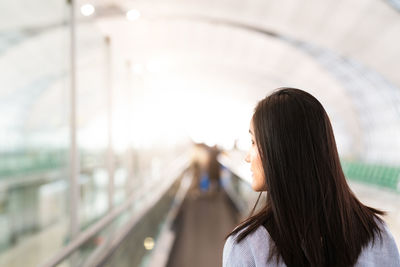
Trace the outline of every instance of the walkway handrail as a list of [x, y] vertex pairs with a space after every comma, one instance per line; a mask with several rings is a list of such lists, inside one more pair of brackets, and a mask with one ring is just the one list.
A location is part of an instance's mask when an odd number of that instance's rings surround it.
[[[237, 153], [232, 151], [227, 154], [221, 153], [218, 158], [219, 163], [225, 167], [236, 177], [243, 183], [251, 187], [251, 174], [249, 168], [244, 169], [239, 166], [231, 157], [238, 156], [242, 157], [242, 153], [234, 154]], [[234, 189], [230, 187], [226, 187], [225, 190], [227, 194], [240, 213], [244, 213], [247, 212], [248, 208], [245, 203], [238, 198], [237, 193]]]
[[172, 207], [168, 213], [165, 220], [163, 226], [160, 231], [160, 236], [157, 241], [157, 244], [155, 248], [149, 261], [148, 267], [155, 267], [166, 266], [176, 237], [176, 233], [172, 228], [175, 221], [181, 208], [192, 183], [192, 173], [187, 173], [182, 179], [180, 186], [174, 198]]
[[239, 178], [245, 182], [246, 183], [251, 184], [251, 177], [250, 168], [246, 166], [245, 170], [241, 168], [240, 167], [237, 163], [232, 160], [230, 156], [232, 156], [232, 152], [230, 152], [229, 155], [222, 154], [218, 157], [218, 161], [224, 166], [227, 168]]
[[[152, 184], [147, 186], [140, 191], [138, 195], [132, 194], [124, 203], [110, 211], [108, 214], [86, 230], [80, 234], [65, 247], [59, 251], [56, 255], [41, 265], [39, 267], [51, 267], [55, 266], [63, 261], [75, 251], [82, 245], [99, 232], [107, 226], [120, 215], [129, 208], [130, 208], [134, 201], [142, 198], [148, 191], [148, 190], [156, 185]], [[170, 168], [166, 173], [166, 177], [162, 187], [168, 189], [172, 184], [179, 176], [189, 165], [189, 161], [187, 156], [183, 155], [175, 161]], [[134, 215], [134, 218], [138, 220], [141, 219], [139, 217], [145, 213], [143, 211]], [[145, 207], [146, 210], [152, 207]], [[157, 194], [153, 198], [159, 197]], [[157, 180], [158, 183], [157, 186], [161, 186]]]

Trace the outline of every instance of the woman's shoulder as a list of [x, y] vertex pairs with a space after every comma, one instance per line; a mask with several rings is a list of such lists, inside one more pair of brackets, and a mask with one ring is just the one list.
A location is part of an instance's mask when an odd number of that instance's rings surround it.
[[249, 234], [240, 242], [236, 241], [241, 233], [245, 231], [249, 227], [245, 227], [235, 234], [228, 237], [228, 238], [225, 245], [229, 245], [233, 247], [241, 247], [245, 246], [247, 247], [257, 245], [267, 245], [271, 237], [267, 231], [264, 226], [258, 226], [254, 231]]
[[400, 267], [400, 258], [399, 251], [394, 238], [388, 227], [384, 221], [377, 223], [381, 231], [380, 234], [377, 234], [374, 240], [369, 243], [362, 251], [355, 266], [392, 266]]
[[[248, 266], [266, 266], [268, 262], [267, 260], [268, 258], [270, 245], [272, 241], [270, 236], [265, 227], [259, 226], [258, 228], [246, 236], [241, 242], [237, 242], [237, 238], [246, 228], [243, 229], [236, 234], [229, 236], [225, 243], [223, 254], [223, 267]], [[272, 264], [267, 266], [273, 266]]]

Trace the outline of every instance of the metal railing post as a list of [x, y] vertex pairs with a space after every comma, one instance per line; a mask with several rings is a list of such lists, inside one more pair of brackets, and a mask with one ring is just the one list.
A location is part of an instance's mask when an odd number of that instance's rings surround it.
[[72, 241], [79, 233], [79, 185], [78, 181], [79, 173], [79, 157], [77, 145], [77, 129], [76, 125], [77, 115], [77, 108], [76, 101], [77, 103], [76, 84], [76, 21], [75, 0], [69, 0], [70, 6], [70, 77], [70, 167], [70, 171], [69, 175], [70, 183], [70, 221], [70, 237]]
[[113, 107], [112, 90], [112, 69], [111, 46], [111, 40], [109, 36], [105, 36], [106, 52], [106, 72], [107, 108], [108, 145], [107, 154], [107, 166], [109, 178], [108, 191], [108, 203], [109, 211], [113, 210], [114, 198], [114, 174], [115, 170], [114, 163], [114, 156], [112, 138], [113, 121], [112, 116]]

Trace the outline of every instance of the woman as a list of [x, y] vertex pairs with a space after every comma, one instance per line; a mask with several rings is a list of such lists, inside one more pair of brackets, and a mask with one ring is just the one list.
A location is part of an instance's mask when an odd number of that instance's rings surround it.
[[260, 101], [256, 107], [250, 126], [252, 145], [245, 160], [250, 163], [253, 176], [252, 188], [256, 191], [267, 191], [267, 201], [261, 210], [244, 221], [230, 233], [224, 247], [223, 266], [366, 266], [400, 266], [400, 256], [393, 237], [380, 217], [384, 212], [364, 205], [358, 200], [348, 186], [342, 170], [330, 121], [320, 102], [310, 94], [298, 89], [290, 88], [280, 88], [271, 95]]

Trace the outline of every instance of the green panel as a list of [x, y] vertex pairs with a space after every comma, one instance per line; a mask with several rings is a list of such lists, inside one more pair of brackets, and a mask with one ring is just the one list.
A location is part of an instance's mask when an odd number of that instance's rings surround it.
[[341, 162], [344, 173], [346, 177], [351, 180], [355, 180], [370, 184], [378, 185], [379, 186], [392, 189], [400, 192], [398, 185], [400, 181], [400, 167], [394, 166], [388, 166], [361, 162], [355, 161], [350, 161], [342, 160]]
[[0, 179], [3, 178], [12, 177], [21, 175], [34, 173], [52, 170], [53, 169], [57, 169], [61, 167], [66, 166], [67, 162], [67, 151], [51, 151], [31, 152], [33, 151], [26, 152], [22, 151], [20, 152], [6, 153], [0, 154]]

